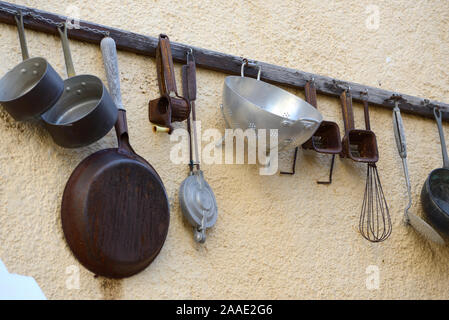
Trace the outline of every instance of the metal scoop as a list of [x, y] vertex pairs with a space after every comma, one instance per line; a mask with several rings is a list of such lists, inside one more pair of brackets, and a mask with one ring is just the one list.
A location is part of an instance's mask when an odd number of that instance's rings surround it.
[[408, 169], [407, 158], [407, 152], [405, 134], [401, 115], [400, 110], [398, 106], [398, 101], [396, 101], [395, 107], [393, 111], [393, 125], [397, 148], [400, 156], [402, 160], [404, 173], [406, 180], [407, 189], [409, 201], [407, 206], [404, 211], [404, 218], [405, 222], [409, 224], [420, 234], [426, 238], [431, 241], [439, 244], [444, 245], [445, 243], [443, 239], [429, 224], [419, 217], [413, 213], [408, 211], [410, 210], [412, 204], [411, 187]]
[[376, 138], [374, 133], [370, 130], [368, 113], [365, 101], [365, 119], [366, 129], [362, 130], [354, 129], [354, 118], [352, 102], [352, 96], [349, 89], [342, 92], [341, 97], [340, 95], [345, 131], [345, 135], [342, 142], [343, 149], [341, 155], [344, 159], [346, 157], [357, 162], [372, 163], [376, 163], [379, 158]]

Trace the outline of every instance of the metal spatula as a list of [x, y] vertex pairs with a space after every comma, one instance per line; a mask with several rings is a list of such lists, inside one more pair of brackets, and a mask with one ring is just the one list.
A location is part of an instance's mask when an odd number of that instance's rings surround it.
[[438, 244], [442, 245], [446, 244], [443, 239], [431, 226], [418, 216], [411, 212], [409, 210], [412, 204], [411, 187], [408, 169], [407, 158], [407, 152], [404, 128], [400, 110], [398, 106], [398, 102], [396, 102], [396, 105], [393, 111], [393, 125], [396, 142], [399, 154], [402, 160], [403, 164], [404, 174], [406, 179], [407, 189], [409, 200], [408, 204], [404, 212], [404, 218], [405, 222], [409, 224], [420, 234], [429, 240]]

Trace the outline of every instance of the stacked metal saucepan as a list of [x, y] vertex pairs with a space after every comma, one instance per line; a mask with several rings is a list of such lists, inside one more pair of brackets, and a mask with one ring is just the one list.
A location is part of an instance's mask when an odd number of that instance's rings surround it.
[[92, 75], [75, 75], [73, 64], [67, 37], [67, 26], [58, 28], [61, 38], [69, 78], [64, 81], [46, 59], [39, 57], [29, 58], [23, 23], [23, 16], [19, 14], [15, 17], [18, 29], [23, 61], [8, 72], [0, 80], [0, 103], [14, 119], [19, 121], [40, 118], [51, 135], [55, 143], [66, 148], [75, 148], [88, 145], [104, 137], [113, 127], [117, 118], [117, 110], [108, 92], [100, 79]]

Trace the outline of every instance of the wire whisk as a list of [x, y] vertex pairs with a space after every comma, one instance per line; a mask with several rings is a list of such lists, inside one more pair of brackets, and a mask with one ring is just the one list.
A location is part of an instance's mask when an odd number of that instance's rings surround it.
[[376, 163], [367, 163], [367, 170], [366, 183], [359, 224], [359, 230], [362, 236], [369, 241], [374, 242], [381, 242], [387, 239], [392, 234], [392, 225], [388, 206], [382, 187]]

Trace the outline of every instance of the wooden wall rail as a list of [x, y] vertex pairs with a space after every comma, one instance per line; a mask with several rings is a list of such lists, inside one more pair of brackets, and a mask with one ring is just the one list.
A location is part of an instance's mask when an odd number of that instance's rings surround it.
[[[432, 107], [438, 107], [445, 111], [449, 111], [449, 105], [444, 103], [359, 84], [336, 79], [329, 77], [248, 59], [251, 63], [256, 63], [262, 67], [262, 74], [261, 79], [268, 82], [296, 88], [304, 88], [306, 82], [313, 78], [318, 92], [329, 96], [339, 96], [344, 89], [350, 87], [354, 100], [360, 101], [364, 96], [363, 92], [368, 92], [368, 100], [370, 105], [391, 108], [395, 106], [392, 98], [395, 94], [400, 96], [400, 108], [403, 112], [433, 119]], [[107, 33], [116, 41], [118, 49], [148, 56], [154, 57], [157, 44], [157, 38], [134, 33], [81, 20], [79, 29], [68, 29], [68, 36], [73, 39], [98, 44]], [[240, 57], [174, 42], [171, 42], [172, 54], [175, 61], [180, 62], [185, 62], [187, 50], [193, 49], [197, 65], [200, 67], [239, 76], [243, 57]], [[57, 35], [56, 24], [65, 22], [68, 17], [36, 9], [0, 1], [0, 22], [16, 25], [12, 14], [21, 11], [24, 16], [24, 23], [25, 27], [33, 30]], [[257, 76], [257, 68], [246, 68], [245, 74], [253, 77]], [[443, 116], [444, 120], [449, 122], [449, 113], [445, 112]]]

